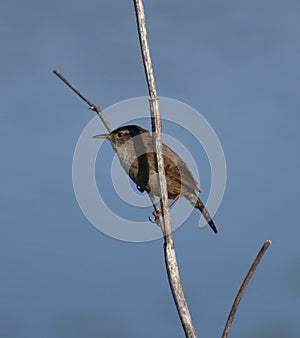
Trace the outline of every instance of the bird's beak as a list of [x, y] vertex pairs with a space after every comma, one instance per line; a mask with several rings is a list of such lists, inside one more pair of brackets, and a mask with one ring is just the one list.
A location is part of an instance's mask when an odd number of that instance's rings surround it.
[[101, 135], [96, 135], [92, 137], [95, 138], [100, 138], [103, 139], [101, 138], [109, 139], [110, 138], [110, 134], [99, 134]]

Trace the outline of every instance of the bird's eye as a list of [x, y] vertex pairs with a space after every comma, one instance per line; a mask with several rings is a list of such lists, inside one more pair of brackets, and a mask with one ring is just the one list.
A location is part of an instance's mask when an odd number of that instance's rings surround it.
[[121, 133], [120, 131], [117, 135], [119, 136], [117, 137], [122, 137], [123, 135], [122, 131]]

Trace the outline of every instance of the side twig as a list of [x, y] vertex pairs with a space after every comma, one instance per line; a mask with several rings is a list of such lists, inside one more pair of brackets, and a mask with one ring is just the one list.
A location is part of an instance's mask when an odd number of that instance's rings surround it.
[[233, 304], [226, 323], [222, 336], [222, 338], [227, 338], [235, 315], [240, 302], [243, 295], [257, 267], [266, 251], [272, 242], [268, 239], [263, 245], [256, 257], [247, 274], [238, 292]]
[[142, 0], [134, 0], [137, 24], [141, 49], [148, 87], [149, 93], [149, 99], [151, 114], [154, 150], [157, 158], [159, 183], [160, 183], [161, 201], [162, 216], [161, 223], [164, 236], [164, 246], [165, 262], [167, 270], [169, 282], [176, 305], [186, 337], [191, 338], [197, 337], [196, 332], [193, 326], [191, 317], [183, 291], [180, 278], [174, 245], [172, 237], [172, 231], [168, 201], [168, 197], [166, 180], [164, 166], [162, 147], [162, 129], [160, 112], [158, 99], [156, 90], [155, 81], [147, 35], [145, 16], [143, 4]]
[[95, 105], [82, 94], [75, 86], [64, 77], [61, 73], [56, 70], [54, 70], [53, 73], [59, 78], [73, 91], [84, 101], [89, 105], [89, 109], [95, 111], [101, 120], [108, 131], [110, 132], [113, 130], [112, 129], [109, 123], [105, 117], [100, 107], [96, 105]]

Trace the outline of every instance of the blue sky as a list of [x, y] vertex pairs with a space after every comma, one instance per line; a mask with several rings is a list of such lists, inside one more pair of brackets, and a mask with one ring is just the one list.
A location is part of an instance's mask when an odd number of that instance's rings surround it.
[[[182, 337], [182, 331], [167, 282], [161, 240], [137, 244], [115, 240], [96, 230], [83, 215], [76, 201], [72, 184], [72, 159], [77, 140], [83, 129], [94, 116], [82, 101], [67, 89], [51, 72], [57, 68], [79, 87], [92, 100], [104, 108], [125, 99], [148, 95], [140, 53], [132, 2], [86, 1], [30, 1], [2, 1], [0, 5], [1, 46], [0, 83], [2, 102], [0, 130], [1, 169], [0, 286], [0, 336], [9, 338], [26, 337]], [[196, 211], [174, 234], [183, 285], [199, 338], [220, 336], [232, 302], [243, 278], [263, 242], [270, 238], [273, 242], [242, 300], [230, 337], [299, 337], [300, 254], [299, 249], [299, 84], [300, 78], [299, 1], [189, 1], [188, 6], [177, 0], [145, 2], [146, 13], [158, 94], [185, 102], [202, 113], [217, 133], [225, 152], [228, 174], [225, 196], [215, 218], [220, 231], [216, 237], [208, 228], [197, 228], [199, 215]], [[204, 173], [202, 187], [204, 199], [209, 188], [207, 165], [199, 160], [199, 171]], [[105, 161], [112, 159], [112, 151], [107, 144]], [[197, 149], [191, 143], [191, 151], [197, 154]]]

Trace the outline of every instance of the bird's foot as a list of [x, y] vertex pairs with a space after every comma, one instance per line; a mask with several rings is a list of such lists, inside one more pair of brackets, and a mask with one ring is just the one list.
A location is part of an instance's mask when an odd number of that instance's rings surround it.
[[[154, 217], [154, 220], [152, 220], [149, 216], [149, 220], [151, 223], [155, 223], [159, 226], [161, 226], [160, 222], [160, 218], [162, 215], [162, 210], [159, 208], [155, 208], [155, 209], [152, 213]], [[169, 208], [171, 208], [179, 198], [181, 196], [179, 195], [175, 197], [171, 202], [170, 204], [169, 202]]]
[[162, 215], [162, 210], [160, 209], [155, 209], [152, 213], [153, 217], [154, 215], [154, 220], [149, 217], [149, 221], [152, 223], [154, 223], [158, 225], [159, 226], [161, 226], [160, 222], [160, 218]]

